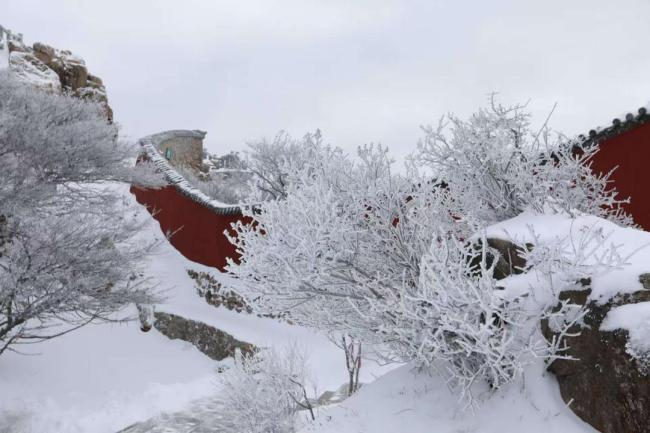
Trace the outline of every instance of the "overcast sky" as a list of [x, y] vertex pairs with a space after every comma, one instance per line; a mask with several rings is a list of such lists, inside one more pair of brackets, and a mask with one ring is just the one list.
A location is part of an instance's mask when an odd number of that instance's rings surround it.
[[284, 129], [297, 136], [320, 127], [327, 141], [349, 150], [369, 141], [388, 145], [399, 158], [412, 151], [420, 134], [419, 125], [432, 123], [449, 110], [465, 117], [485, 102], [487, 93], [498, 91], [504, 102], [530, 102], [535, 121], [541, 122], [556, 101], [559, 105], [550, 124], [568, 134], [580, 133], [648, 103], [650, 99], [650, 0], [442, 1], [323, 1], [109, 0], [0, 0], [0, 24], [24, 35], [27, 42], [43, 41], [58, 48], [67, 48], [85, 58], [91, 72], [103, 78], [115, 116], [126, 134], [133, 138], [166, 129], [202, 129], [208, 131], [205, 144], [213, 154], [243, 149], [246, 142]]

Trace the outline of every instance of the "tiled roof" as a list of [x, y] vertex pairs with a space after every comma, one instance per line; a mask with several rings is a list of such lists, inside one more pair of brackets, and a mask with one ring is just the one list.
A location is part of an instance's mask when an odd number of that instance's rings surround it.
[[650, 122], [650, 115], [648, 107], [641, 107], [638, 110], [636, 115], [632, 113], [627, 113], [624, 119], [614, 118], [610, 127], [593, 129], [589, 131], [588, 136], [582, 135], [578, 137], [583, 144], [588, 146], [593, 144], [597, 144], [604, 140], [608, 139], [635, 128], [643, 124]]
[[173, 168], [171, 164], [158, 152], [158, 144], [169, 139], [177, 137], [191, 137], [204, 138], [205, 132], [201, 131], [179, 130], [173, 130], [150, 135], [140, 139], [139, 142], [145, 156], [163, 173], [165, 180], [175, 187], [179, 192], [196, 202], [212, 210], [216, 213], [226, 215], [241, 214], [241, 208], [212, 199], [201, 191], [193, 186]]

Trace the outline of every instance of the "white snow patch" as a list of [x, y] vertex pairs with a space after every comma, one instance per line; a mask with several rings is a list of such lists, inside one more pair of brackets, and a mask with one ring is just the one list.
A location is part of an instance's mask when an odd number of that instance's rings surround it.
[[613, 331], [619, 329], [625, 330], [629, 332], [628, 351], [632, 355], [642, 359], [646, 357], [650, 354], [650, 302], [642, 302], [634, 304], [628, 304], [612, 308], [607, 314], [600, 327], [600, 331]]
[[52, 70], [30, 53], [14, 51], [9, 56], [9, 63], [11, 71], [17, 78], [27, 83], [40, 88], [57, 91], [61, 91], [61, 83], [57, 73]]
[[170, 340], [154, 330], [147, 333], [140, 331], [138, 322], [90, 325], [63, 336], [37, 345], [18, 347], [28, 355], [6, 353], [0, 356], [0, 432], [5, 424], [22, 422], [26, 432], [79, 433], [114, 432], [130, 424], [161, 412], [183, 409], [190, 401], [214, 393], [214, 363], [188, 343]]
[[639, 275], [650, 272], [650, 233], [638, 229], [621, 227], [611, 222], [595, 216], [581, 216], [573, 218], [563, 215], [542, 215], [526, 212], [518, 216], [506, 221], [488, 227], [485, 231], [485, 236], [504, 239], [517, 243], [535, 242], [534, 235], [542, 242], [564, 241], [570, 249], [572, 244], [576, 246], [586, 230], [601, 230], [606, 240], [601, 246], [590, 245], [598, 252], [602, 252], [611, 246], [615, 246], [619, 256], [625, 259], [623, 266], [613, 268], [592, 277], [590, 298], [600, 303], [604, 303], [618, 294], [625, 293], [631, 293], [644, 289], [639, 280]]

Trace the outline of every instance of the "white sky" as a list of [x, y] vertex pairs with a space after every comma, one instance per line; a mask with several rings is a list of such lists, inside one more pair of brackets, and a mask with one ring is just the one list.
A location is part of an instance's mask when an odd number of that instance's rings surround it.
[[497, 90], [505, 103], [530, 101], [535, 120], [541, 123], [555, 102], [559, 104], [550, 124], [568, 134], [580, 133], [648, 103], [650, 99], [650, 0], [440, 1], [325, 1], [109, 0], [0, 0], [0, 24], [25, 35], [27, 42], [42, 41], [58, 48], [67, 48], [85, 58], [91, 72], [104, 79], [115, 117], [132, 139], [164, 129], [207, 129], [206, 145], [213, 154], [243, 149], [246, 141], [264, 136], [271, 137], [282, 128], [297, 136], [320, 127], [327, 141], [349, 150], [366, 142], [383, 142], [400, 158], [412, 151], [420, 134], [419, 125], [434, 122], [449, 110], [465, 117], [486, 101], [486, 94]]

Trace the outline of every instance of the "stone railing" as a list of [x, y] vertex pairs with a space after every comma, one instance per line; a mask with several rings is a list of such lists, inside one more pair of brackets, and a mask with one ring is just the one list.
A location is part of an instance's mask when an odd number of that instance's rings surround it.
[[242, 214], [240, 206], [223, 203], [208, 196], [197, 188], [190, 184], [183, 176], [179, 174], [167, 160], [158, 150], [161, 143], [176, 138], [202, 138], [206, 134], [202, 131], [190, 130], [172, 130], [146, 136], [138, 141], [146, 158], [150, 161], [163, 173], [165, 180], [175, 187], [180, 193], [211, 210], [218, 214], [227, 215]]

